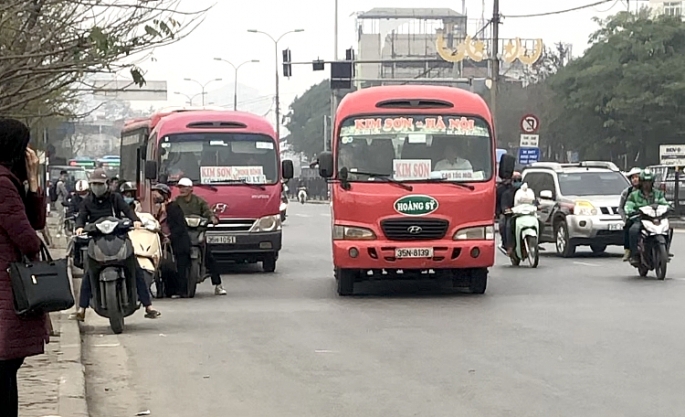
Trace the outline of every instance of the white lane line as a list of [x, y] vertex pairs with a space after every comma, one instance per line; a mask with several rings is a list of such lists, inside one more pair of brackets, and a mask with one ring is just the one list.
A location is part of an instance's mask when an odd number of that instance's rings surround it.
[[585, 266], [596, 267], [601, 266], [601, 265], [590, 263], [574, 261], [573, 263], [579, 265]]
[[295, 216], [302, 217], [310, 217], [310, 215], [306, 214], [302, 214], [296, 213]]
[[330, 217], [330, 213], [320, 213], [320, 216], [326, 217]]
[[674, 229], [674, 233], [681, 234], [685, 234], [685, 229]]

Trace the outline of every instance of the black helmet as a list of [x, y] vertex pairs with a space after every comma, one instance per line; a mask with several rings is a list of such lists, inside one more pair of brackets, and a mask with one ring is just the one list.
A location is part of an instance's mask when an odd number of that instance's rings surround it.
[[152, 191], [157, 191], [166, 196], [169, 197], [171, 196], [171, 189], [165, 184], [160, 183], [153, 185], [151, 188]]
[[137, 190], [137, 188], [135, 184], [131, 182], [123, 182], [125, 183], [121, 184], [119, 189], [122, 194], [126, 192], [135, 191]]

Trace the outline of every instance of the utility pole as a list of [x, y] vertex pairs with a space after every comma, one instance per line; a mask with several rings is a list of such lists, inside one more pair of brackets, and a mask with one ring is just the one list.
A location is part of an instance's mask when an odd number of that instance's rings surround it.
[[[334, 132], [335, 126], [335, 116], [337, 108], [337, 96], [335, 90], [331, 90], [330, 107], [331, 107], [330, 122], [331, 130], [330, 139], [330, 144], [332, 149], [333, 143]], [[335, 7], [334, 16], [335, 21], [334, 24], [334, 60], [337, 61], [339, 57], [338, 40], [339, 0], [334, 0], [334, 9]], [[324, 151], [328, 151], [328, 147], [326, 137], [327, 128], [324, 131]], [[324, 120], [326, 121], [326, 116], [324, 116]], [[324, 125], [327, 126], [327, 123]]]
[[323, 136], [324, 140], [323, 147], [324, 152], [329, 150], [328, 149], [328, 115], [323, 115]]
[[494, 123], [496, 128], [497, 120], [497, 98], [499, 79], [500, 68], [499, 53], [499, 35], [500, 15], [499, 0], [494, 0], [493, 9], [492, 26], [493, 24], [492, 39], [492, 54], [491, 77], [492, 82], [491, 89], [491, 110]]

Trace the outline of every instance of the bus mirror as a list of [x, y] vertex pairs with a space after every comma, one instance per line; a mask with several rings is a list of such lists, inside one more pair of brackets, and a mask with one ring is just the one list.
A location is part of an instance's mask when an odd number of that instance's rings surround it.
[[319, 175], [324, 178], [331, 178], [334, 176], [333, 165], [333, 154], [330, 152], [322, 152], [318, 157], [318, 161]]
[[148, 180], [156, 180], [157, 178], [157, 165], [156, 161], [146, 161], [145, 164], [145, 178]]
[[293, 178], [294, 176], [294, 168], [292, 160], [283, 160], [282, 163], [282, 175], [283, 179], [288, 180]]
[[502, 155], [499, 163], [498, 174], [500, 178], [504, 180], [512, 178], [514, 171], [516, 162], [516, 158], [508, 154]]

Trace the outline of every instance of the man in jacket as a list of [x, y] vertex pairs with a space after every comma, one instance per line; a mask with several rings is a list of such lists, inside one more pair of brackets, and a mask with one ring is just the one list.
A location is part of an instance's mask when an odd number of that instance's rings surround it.
[[[98, 168], [91, 175], [89, 181], [90, 192], [81, 205], [76, 221], [76, 235], [83, 234], [83, 228], [86, 223], [93, 223], [100, 219], [108, 217], [125, 217], [134, 222], [135, 227], [140, 227], [141, 223], [136, 214], [124, 200], [121, 194], [110, 191], [111, 187], [104, 169]], [[161, 314], [153, 308], [149, 291], [143, 277], [142, 271], [136, 263], [135, 268], [138, 297], [145, 308], [145, 318], [158, 318]], [[85, 311], [89, 307], [92, 294], [91, 282], [87, 274], [82, 281], [79, 299], [79, 308], [69, 319], [83, 321], [85, 318]], [[85, 258], [84, 264], [92, 261]]]
[[[183, 211], [185, 216], [195, 215], [210, 219], [214, 225], [218, 224], [219, 220], [206, 201], [193, 193], [193, 182], [188, 178], [181, 178], [177, 184], [180, 194], [175, 201]], [[227, 293], [223, 287], [216, 263], [211, 253], [208, 249], [205, 253], [205, 260], [207, 267], [211, 275], [211, 281], [215, 288], [215, 295], [226, 295]]]
[[641, 170], [640, 168], [634, 167], [628, 172], [627, 176], [631, 183], [631, 185], [625, 189], [621, 195], [618, 211], [624, 222], [624, 254], [623, 261], [626, 262], [630, 260], [629, 230], [633, 222], [632, 220], [628, 218], [625, 212], [625, 204], [630, 194], [639, 189], [640, 180], [639, 178]]
[[496, 214], [499, 218], [499, 229], [502, 242], [502, 246], [509, 255], [513, 248], [511, 244], [513, 231], [511, 219], [511, 209], [514, 205], [514, 200], [516, 192], [521, 185], [521, 174], [515, 171], [511, 178], [503, 180], [497, 187], [496, 192]]
[[[636, 214], [640, 208], [654, 204], [665, 205], [669, 204], [665, 198], [663, 192], [653, 189], [653, 183], [654, 177], [651, 170], [645, 169], [639, 174], [640, 184], [639, 189], [630, 193], [624, 207], [625, 213], [629, 216]], [[636, 221], [629, 227], [629, 241], [631, 260], [631, 264], [639, 262], [638, 255], [638, 243], [642, 225], [640, 221]]]

